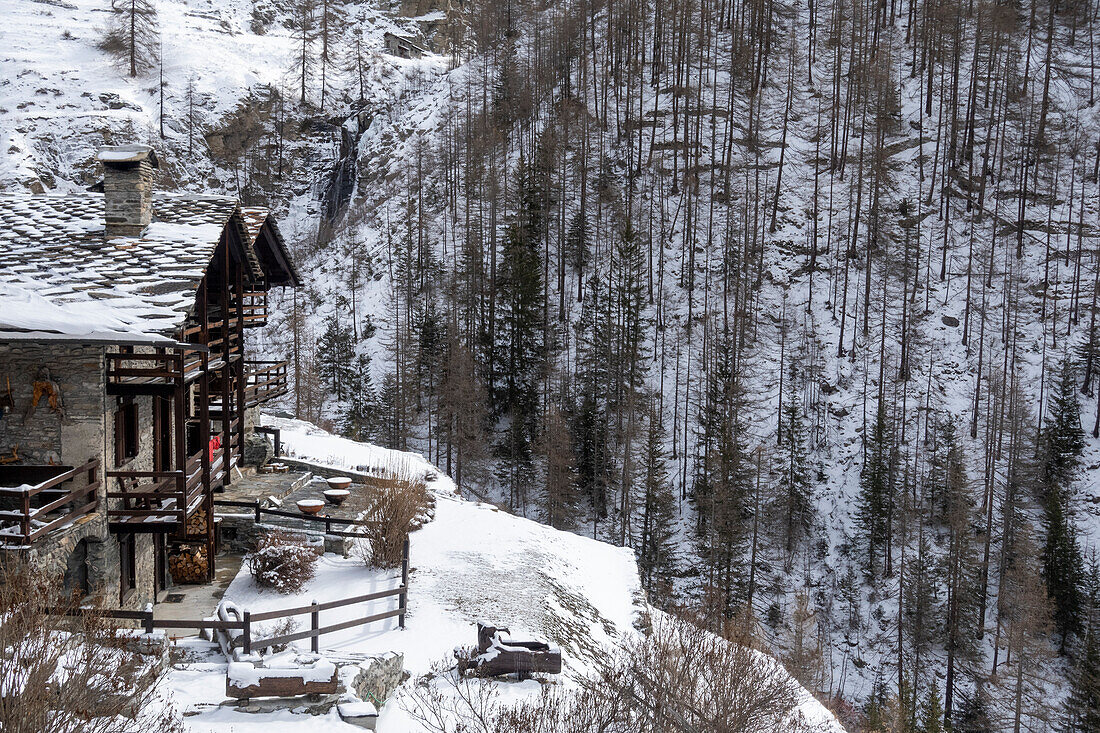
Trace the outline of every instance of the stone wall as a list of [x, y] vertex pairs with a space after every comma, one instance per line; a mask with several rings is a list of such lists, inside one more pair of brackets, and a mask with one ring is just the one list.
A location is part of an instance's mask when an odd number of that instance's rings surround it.
[[[114, 416], [119, 400], [106, 394], [104, 363], [105, 346], [90, 345], [8, 342], [0, 344], [0, 394], [6, 395], [9, 383], [14, 407], [0, 417], [0, 455], [10, 455], [16, 449], [23, 464], [77, 466], [98, 457], [104, 470], [115, 470]], [[120, 570], [118, 538], [107, 530], [104, 488], [100, 489], [98, 512], [37, 541], [26, 555], [71, 579], [84, 578], [93, 591], [99, 591], [108, 606], [118, 605]], [[138, 608], [153, 600], [155, 587], [153, 536], [140, 533], [135, 542], [137, 590], [127, 600], [126, 607]], [[153, 470], [153, 399], [147, 395], [133, 398], [139, 407], [139, 454], [125, 463], [125, 468], [138, 471]], [[60, 395], [59, 410], [50, 408], [48, 395], [43, 391], [36, 407], [31, 411], [36, 382], [46, 383]], [[101, 472], [100, 478], [105, 488], [109, 481]]]
[[[79, 465], [101, 454], [103, 449], [104, 415], [104, 348], [96, 346], [45, 345], [30, 343], [0, 343], [0, 395], [8, 395], [9, 386], [14, 407], [0, 416], [0, 455], [10, 456], [15, 448], [24, 463], [44, 465]], [[51, 410], [47, 394], [40, 395], [39, 404], [31, 411], [35, 382], [52, 381], [60, 393], [60, 411]]]

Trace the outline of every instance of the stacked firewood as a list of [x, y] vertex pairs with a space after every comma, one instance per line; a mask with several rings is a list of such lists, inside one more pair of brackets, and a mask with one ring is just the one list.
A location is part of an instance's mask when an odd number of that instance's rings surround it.
[[193, 548], [184, 548], [169, 557], [168, 562], [169, 570], [174, 581], [179, 584], [184, 583], [201, 583], [207, 581], [208, 561], [206, 547], [200, 546]]
[[185, 528], [185, 533], [190, 536], [195, 535], [205, 535], [207, 528], [207, 512], [205, 508], [200, 508], [187, 520]]

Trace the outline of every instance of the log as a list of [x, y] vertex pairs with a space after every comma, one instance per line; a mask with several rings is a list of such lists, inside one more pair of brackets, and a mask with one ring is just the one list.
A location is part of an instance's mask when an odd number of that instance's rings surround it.
[[503, 633], [510, 633], [508, 629], [503, 627], [495, 627], [478, 624], [478, 654], [468, 662], [460, 665], [460, 672], [471, 668], [478, 674], [484, 676], [496, 676], [515, 672], [521, 679], [532, 673], [560, 674], [562, 667], [561, 650], [551, 648], [548, 643], [536, 641], [517, 641], [503, 638]]

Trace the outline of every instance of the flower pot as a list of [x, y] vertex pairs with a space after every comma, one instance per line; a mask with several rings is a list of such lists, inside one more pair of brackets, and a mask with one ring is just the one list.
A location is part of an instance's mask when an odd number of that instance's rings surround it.
[[300, 511], [305, 514], [314, 515], [318, 514], [324, 508], [324, 502], [317, 499], [305, 499], [297, 501], [297, 506]]
[[350, 495], [350, 491], [346, 489], [330, 489], [323, 492], [324, 497], [330, 504], [338, 506], [342, 504]]
[[348, 477], [336, 477], [331, 477], [326, 480], [330, 489], [339, 490], [345, 490], [349, 488], [352, 482], [352, 479]]

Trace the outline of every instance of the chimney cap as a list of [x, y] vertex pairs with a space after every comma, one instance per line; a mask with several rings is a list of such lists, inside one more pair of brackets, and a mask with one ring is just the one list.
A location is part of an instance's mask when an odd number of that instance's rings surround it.
[[152, 147], [144, 144], [125, 144], [127, 145], [106, 146], [99, 148], [96, 159], [105, 165], [117, 165], [126, 166], [130, 164], [137, 164], [147, 160], [153, 168], [158, 167], [157, 157]]

